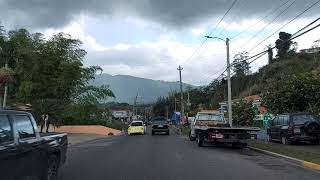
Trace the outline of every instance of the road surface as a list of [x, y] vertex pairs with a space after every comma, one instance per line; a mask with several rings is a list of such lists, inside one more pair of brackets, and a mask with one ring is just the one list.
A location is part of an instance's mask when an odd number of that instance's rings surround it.
[[199, 148], [195, 142], [190, 142], [184, 137], [171, 133], [170, 136], [162, 135], [151, 136], [149, 131], [147, 135], [127, 136], [120, 136], [95, 140], [88, 142], [76, 144], [69, 147], [67, 163], [60, 169], [60, 180], [69, 180], [73, 179], [80, 180], [179, 180], [198, 180], [205, 179], [230, 180], [235, 179], [258, 180], [275, 180], [279, 179], [302, 180], [320, 180], [320, 173], [294, 165], [286, 161], [251, 151], [247, 149], [233, 149], [230, 147], [207, 147]]

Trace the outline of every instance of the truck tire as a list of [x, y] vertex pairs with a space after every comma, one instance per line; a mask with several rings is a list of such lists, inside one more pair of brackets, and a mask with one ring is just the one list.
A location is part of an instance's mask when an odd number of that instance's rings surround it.
[[203, 134], [199, 132], [197, 138], [197, 143], [199, 147], [203, 147], [204, 141], [204, 135]]
[[191, 131], [189, 131], [189, 140], [191, 141], [195, 141], [196, 139], [196, 138], [191, 136]]
[[166, 135], [169, 135], [170, 134], [169, 129], [166, 133]]
[[55, 155], [50, 155], [48, 159], [48, 165], [46, 175], [44, 179], [47, 180], [57, 180], [58, 178], [59, 162], [58, 157]]

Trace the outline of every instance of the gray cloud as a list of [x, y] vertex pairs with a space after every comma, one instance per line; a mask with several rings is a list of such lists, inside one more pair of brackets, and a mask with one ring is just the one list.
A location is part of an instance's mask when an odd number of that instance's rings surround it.
[[[94, 16], [105, 16], [109, 17], [126, 16], [134, 16], [153, 21], [169, 28], [182, 28], [207, 21], [213, 21], [220, 18], [233, 1], [229, 0], [142, 0], [76, 0], [30, 0], [26, 1], [12, 0], [0, 0], [0, 13], [1, 21], [13, 26], [34, 27], [40, 28], [49, 27], [60, 27], [66, 24], [75, 18], [82, 14], [86, 14]], [[228, 20], [238, 21], [244, 18], [261, 17], [269, 10], [274, 8], [287, 0], [239, 0], [230, 13]], [[316, 0], [297, 0], [295, 3], [280, 19], [285, 20], [296, 15]], [[305, 16], [313, 16], [319, 14], [319, 5], [317, 5]]]

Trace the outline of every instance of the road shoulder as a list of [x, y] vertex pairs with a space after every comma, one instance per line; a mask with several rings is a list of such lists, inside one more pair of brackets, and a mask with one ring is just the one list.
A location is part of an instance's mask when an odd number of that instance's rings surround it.
[[310, 147], [308, 148], [312, 150], [306, 150], [306, 148], [302, 149], [303, 146], [285, 145], [280, 144], [261, 141], [253, 141], [249, 143], [249, 148], [252, 150], [262, 153], [280, 158], [285, 159], [295, 164], [315, 170], [316, 170], [320, 171], [320, 152], [316, 152], [313, 148], [318, 148], [318, 146], [308, 146]]

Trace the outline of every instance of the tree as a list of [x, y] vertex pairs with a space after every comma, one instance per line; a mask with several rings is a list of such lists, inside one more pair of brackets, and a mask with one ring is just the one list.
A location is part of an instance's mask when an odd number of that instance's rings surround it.
[[278, 57], [282, 58], [286, 56], [289, 51], [291, 46], [293, 42], [290, 40], [292, 36], [291, 34], [284, 32], [280, 32], [279, 35], [279, 39], [277, 39], [275, 43], [277, 51], [277, 57]]
[[233, 71], [235, 72], [235, 76], [239, 77], [242, 76], [248, 75], [250, 71], [250, 67], [248, 62], [247, 60], [249, 57], [249, 53], [244, 51], [239, 53], [234, 56], [233, 67]]
[[319, 93], [320, 85], [320, 68], [311, 72], [296, 74], [298, 75], [291, 75], [284, 77], [280, 79], [270, 81], [267, 85], [263, 94], [262, 93], [263, 104], [273, 113], [298, 112], [309, 111], [319, 115], [320, 109], [320, 91]]
[[[86, 109], [88, 114], [93, 113], [87, 111], [95, 111], [100, 100], [109, 97], [114, 97], [112, 91], [106, 86], [97, 87], [89, 85], [89, 81], [94, 78], [96, 73], [102, 70], [99, 66], [83, 67], [83, 60], [87, 52], [80, 47], [82, 43], [77, 39], [72, 38], [70, 35], [62, 33], [57, 34], [46, 40], [41, 33], [30, 34], [26, 29], [21, 29], [0, 34], [0, 45], [4, 51], [0, 55], [0, 67], [8, 62], [9, 66], [14, 72], [14, 79], [16, 83], [9, 89], [11, 103], [19, 102], [31, 104], [33, 110], [37, 118], [39, 113], [46, 113], [51, 114], [51, 117], [57, 120], [63, 118], [67, 111], [71, 109], [70, 106], [76, 105], [90, 107]], [[0, 75], [0, 79], [4, 79], [9, 80], [5, 74]]]
[[241, 100], [233, 105], [233, 124], [239, 126], [252, 126], [254, 121], [255, 115], [255, 110], [253, 106], [252, 107], [252, 102], [247, 102], [243, 100]]

